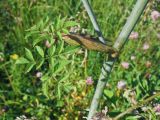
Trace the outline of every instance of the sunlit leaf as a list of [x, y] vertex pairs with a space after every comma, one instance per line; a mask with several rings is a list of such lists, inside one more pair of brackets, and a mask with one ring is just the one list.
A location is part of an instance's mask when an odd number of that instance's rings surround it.
[[79, 24], [74, 21], [66, 21], [64, 25], [64, 27], [70, 27], [78, 25]]
[[16, 64], [25, 64], [29, 63], [29, 62], [26, 58], [22, 57], [21, 57], [16, 60]]
[[36, 68], [37, 69], [39, 69], [43, 64], [45, 60], [44, 59], [43, 57], [40, 61], [39, 60]]
[[107, 97], [112, 98], [114, 94], [113, 91], [105, 89], [104, 92], [104, 93]]
[[43, 49], [39, 46], [36, 46], [36, 49], [39, 54], [40, 55], [42, 56], [40, 57], [44, 57], [44, 53]]
[[25, 69], [25, 71], [26, 73], [30, 72], [33, 67], [34, 67], [35, 63], [31, 63], [27, 64], [27, 65]]
[[29, 49], [25, 48], [25, 50], [26, 56], [29, 60], [34, 61], [34, 59], [32, 53]]
[[48, 54], [49, 56], [53, 56], [55, 52], [56, 48], [56, 47], [52, 45], [48, 50]]
[[71, 62], [66, 60], [61, 60], [59, 63], [58, 69], [53, 73], [55, 74], [59, 72], [63, 69], [65, 68], [63, 67], [67, 67], [65, 66]]

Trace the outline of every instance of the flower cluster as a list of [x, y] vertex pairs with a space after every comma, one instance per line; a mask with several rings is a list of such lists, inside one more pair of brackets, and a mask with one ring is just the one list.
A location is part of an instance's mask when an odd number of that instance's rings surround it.
[[160, 17], [160, 12], [155, 10], [151, 12], [151, 18], [154, 22], [155, 21]]
[[92, 77], [88, 77], [86, 80], [86, 84], [88, 85], [92, 85], [93, 84], [93, 80]]
[[139, 35], [138, 32], [131, 32], [131, 35], [130, 33], [129, 39], [133, 39], [133, 40], [137, 39]]
[[120, 90], [125, 89], [127, 84], [126, 81], [122, 80], [120, 80], [117, 85], [117, 88]]
[[124, 62], [121, 63], [121, 65], [124, 69], [128, 69], [129, 67], [129, 63], [124, 61]]
[[154, 108], [154, 109], [156, 113], [160, 113], [160, 104], [157, 104]]

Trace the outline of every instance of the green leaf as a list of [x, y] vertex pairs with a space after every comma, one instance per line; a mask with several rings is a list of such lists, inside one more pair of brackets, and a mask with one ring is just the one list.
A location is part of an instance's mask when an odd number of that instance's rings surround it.
[[60, 32], [57, 32], [57, 34], [59, 38], [61, 41], [59, 45], [59, 49], [58, 47], [59, 51], [58, 53], [61, 53], [63, 51], [64, 47], [64, 41], [62, 40], [62, 36]]
[[65, 54], [69, 53], [72, 54], [70, 53], [74, 53], [78, 51], [79, 50], [79, 46], [67, 46], [64, 51], [64, 53], [67, 53]]
[[45, 82], [51, 78], [48, 76], [48, 73], [44, 75], [40, 78], [42, 82]]
[[113, 91], [112, 91], [105, 89], [104, 92], [105, 96], [110, 97], [108, 98], [112, 98], [114, 94]]
[[25, 64], [29, 63], [29, 62], [26, 58], [22, 57], [18, 58], [20, 59], [17, 59], [15, 64]]
[[67, 81], [63, 86], [63, 88], [66, 93], [70, 93], [70, 92], [73, 88], [72, 84], [71, 83], [67, 83]]
[[57, 105], [55, 106], [59, 107], [63, 107], [64, 106], [64, 102], [62, 100], [58, 100], [60, 101], [57, 101]]
[[29, 112], [33, 111], [33, 108], [28, 108], [24, 111], [27, 113], [31, 113]]
[[29, 60], [34, 61], [34, 59], [32, 53], [29, 49], [25, 48], [25, 50], [26, 56]]
[[56, 73], [55, 72], [55, 68], [57, 67], [55, 67], [58, 63], [57, 59], [56, 59], [52, 57], [50, 57], [49, 62], [49, 72], [52, 74]]
[[63, 70], [66, 65], [70, 63], [70, 61], [65, 60], [61, 60], [59, 63], [58, 69], [53, 73], [55, 74]]
[[69, 79], [67, 78], [71, 75], [67, 73], [68, 74], [64, 75], [64, 77], [58, 81], [62, 83], [63, 82], [67, 79]]
[[129, 116], [125, 119], [128, 120], [138, 120], [136, 119], [141, 118], [141, 116], [137, 115], [135, 116]]
[[62, 30], [64, 32], [62, 33], [69, 34], [69, 31], [68, 30], [63, 28]]
[[25, 39], [29, 39], [27, 38], [31, 36], [34, 34], [38, 34], [40, 32], [38, 31], [30, 31], [30, 33], [29, 31], [25, 37]]
[[64, 41], [62, 41], [60, 46], [59, 53], [61, 53], [63, 51], [64, 47]]
[[56, 48], [56, 47], [52, 45], [48, 50], [48, 54], [49, 56], [53, 56], [55, 52]]
[[49, 90], [47, 81], [45, 81], [42, 85], [42, 90], [44, 95], [48, 98], [49, 98], [49, 91], [48, 93]]
[[59, 29], [61, 25], [61, 21], [60, 17], [61, 16], [57, 17], [56, 21], [55, 24], [56, 22], [55, 26], [57, 30]]
[[52, 70], [55, 66], [57, 62], [55, 59], [56, 58], [51, 57], [49, 60], [49, 63]]
[[79, 24], [74, 21], [66, 21], [64, 25], [64, 27], [70, 27], [78, 25]]
[[60, 39], [61, 40], [62, 40], [62, 36], [60, 32], [58, 30], [57, 34]]
[[43, 57], [40, 61], [39, 60], [36, 68], [37, 69], [39, 69], [43, 64], [45, 60], [44, 59]]
[[58, 86], [57, 91], [57, 95], [58, 99], [61, 99], [61, 93], [62, 89], [61, 91], [62, 86], [63, 85], [59, 84], [58, 84], [57, 88]]
[[30, 63], [32, 64], [27, 64], [25, 72], [26, 73], [30, 72], [33, 67], [34, 67], [35, 63]]
[[44, 53], [43, 49], [39, 46], [36, 46], [36, 49], [38, 53], [39, 53], [41, 57], [44, 57]]
[[44, 39], [38, 38], [36, 39], [34, 39], [33, 43], [33, 47], [34, 46], [43, 40]]

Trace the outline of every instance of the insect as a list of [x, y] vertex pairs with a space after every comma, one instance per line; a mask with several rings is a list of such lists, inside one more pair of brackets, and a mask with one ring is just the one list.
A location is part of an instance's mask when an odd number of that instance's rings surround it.
[[63, 34], [62, 36], [63, 40], [69, 44], [77, 46], [82, 46], [90, 50], [92, 50], [108, 53], [116, 53], [116, 50], [110, 46], [108, 46], [105, 44], [99, 41], [95, 38], [79, 34], [69, 33], [71, 34]]

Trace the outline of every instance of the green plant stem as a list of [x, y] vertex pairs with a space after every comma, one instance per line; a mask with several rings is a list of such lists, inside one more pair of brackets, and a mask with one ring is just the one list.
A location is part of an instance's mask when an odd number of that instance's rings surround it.
[[129, 108], [123, 112], [119, 114], [119, 115], [112, 119], [114, 120], [118, 120], [127, 114], [133, 111], [133, 110], [138, 108], [139, 107], [140, 107], [149, 102], [153, 99], [159, 96], [160, 96], [160, 92], [157, 93], [151, 96], [145, 100], [136, 105], [133, 106]]
[[4, 70], [6, 74], [10, 84], [14, 92], [16, 91], [14, 88], [11, 77], [9, 74], [9, 73], [5, 66], [3, 66]]
[[[136, 24], [144, 9], [149, 0], [137, 0], [137, 1], [127, 21], [118, 37], [113, 47], [119, 51], [119, 53], [121, 49], [122, 49], [128, 38], [128, 37]], [[103, 66], [101, 70], [101, 72], [97, 85], [95, 93], [93, 97], [91, 105], [88, 116], [87, 120], [91, 120], [91, 119], [95, 113], [98, 107], [99, 103], [101, 97], [105, 86], [108, 80], [109, 75], [111, 72], [111, 70], [116, 60], [116, 58], [112, 58], [110, 54], [109, 57], [107, 57], [103, 64]]]

